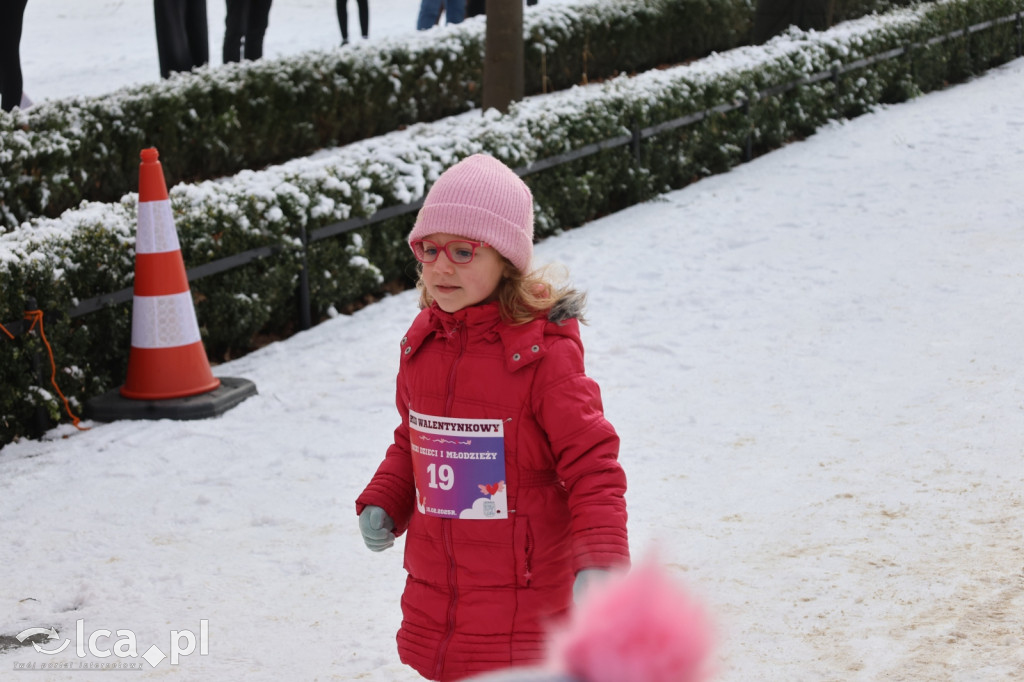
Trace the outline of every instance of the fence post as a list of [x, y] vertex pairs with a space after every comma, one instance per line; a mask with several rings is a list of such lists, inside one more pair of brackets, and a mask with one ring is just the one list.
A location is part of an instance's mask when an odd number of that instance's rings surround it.
[[302, 330], [307, 330], [311, 328], [311, 309], [309, 279], [308, 262], [308, 257], [309, 241], [305, 225], [300, 225], [300, 237], [302, 245], [301, 266], [299, 281], [299, 289], [298, 293], [299, 303], [300, 326]]
[[641, 132], [639, 124], [635, 116], [632, 120], [631, 131], [632, 135], [631, 148], [634, 158], [639, 168], [641, 162]]
[[1017, 48], [1017, 58], [1024, 56], [1024, 13], [1018, 11], [1016, 18]]
[[839, 82], [840, 68], [834, 65], [831, 69], [831, 79], [833, 86], [833, 103], [834, 113], [837, 118], [842, 118], [840, 92], [840, 80]]
[[647, 173], [644, 172], [642, 158], [642, 132], [640, 124], [636, 116], [633, 116], [630, 124], [631, 138], [629, 145], [634, 160], [635, 170], [633, 184], [633, 188], [638, 197], [647, 197], [649, 191], [648, 186]]
[[971, 42], [970, 27], [969, 25], [964, 28], [963, 32], [965, 57], [966, 59], [966, 69], [968, 74], [974, 74], [974, 65], [972, 57]]
[[[38, 439], [47, 431], [49, 424], [48, 413], [44, 405], [37, 405], [33, 415], [33, 436]], [[44, 366], [41, 355], [41, 350], [37, 344], [31, 353], [32, 369], [41, 389], [47, 382], [47, 378], [44, 372]], [[38, 305], [35, 297], [27, 297], [25, 303], [25, 313], [38, 310]], [[25, 334], [28, 335], [30, 329], [26, 329]], [[40, 337], [37, 331], [35, 336]]]
[[906, 69], [911, 82], [915, 88], [920, 89], [920, 85], [918, 83], [918, 76], [916, 70], [916, 61], [914, 53], [915, 47], [915, 43], [911, 42], [904, 45], [904, 59], [906, 63]]
[[748, 97], [743, 100], [742, 110], [743, 114], [747, 121], [747, 130], [745, 138], [744, 153], [743, 159], [745, 163], [751, 161], [752, 157], [753, 122], [751, 118], [751, 99]]

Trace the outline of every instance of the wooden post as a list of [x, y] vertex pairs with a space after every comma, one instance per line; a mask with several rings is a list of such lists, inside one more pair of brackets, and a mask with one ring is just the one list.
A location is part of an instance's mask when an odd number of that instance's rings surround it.
[[494, 108], [506, 114], [511, 103], [522, 99], [524, 95], [524, 51], [523, 28], [523, 5], [521, 0], [491, 0], [487, 6], [485, 55], [483, 70], [483, 85], [482, 102], [483, 110]]

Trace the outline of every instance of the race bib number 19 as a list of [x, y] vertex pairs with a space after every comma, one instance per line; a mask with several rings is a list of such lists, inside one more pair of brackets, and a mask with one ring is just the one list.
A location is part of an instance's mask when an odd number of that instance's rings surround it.
[[416, 486], [417, 508], [422, 514], [450, 518], [491, 520], [508, 518], [507, 505], [503, 421], [495, 419], [465, 419], [428, 416], [410, 410], [409, 420], [410, 442]]

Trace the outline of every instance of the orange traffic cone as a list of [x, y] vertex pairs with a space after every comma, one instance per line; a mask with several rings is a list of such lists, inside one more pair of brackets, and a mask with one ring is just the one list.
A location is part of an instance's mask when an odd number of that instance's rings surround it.
[[133, 308], [131, 348], [126, 380], [119, 392], [125, 397], [140, 400], [157, 400], [189, 396], [212, 391], [221, 383], [212, 373], [200, 335], [162, 168], [155, 147], [141, 151]]
[[201, 419], [217, 416], [257, 393], [255, 384], [247, 379], [228, 377], [214, 378], [202, 343], [162, 168], [156, 148], [141, 150], [140, 177], [131, 345], [126, 380], [123, 386], [87, 401], [86, 412], [91, 418], [101, 421], [124, 419]]

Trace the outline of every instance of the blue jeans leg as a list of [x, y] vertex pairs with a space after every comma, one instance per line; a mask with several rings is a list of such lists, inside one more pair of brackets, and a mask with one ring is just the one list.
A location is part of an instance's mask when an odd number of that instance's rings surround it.
[[441, 4], [442, 0], [421, 0], [420, 8], [417, 23], [417, 30], [426, 30], [436, 25], [438, 21], [441, 11]]
[[465, 18], [465, 0], [445, 0], [446, 6], [446, 17], [448, 25], [458, 24], [463, 22]]

